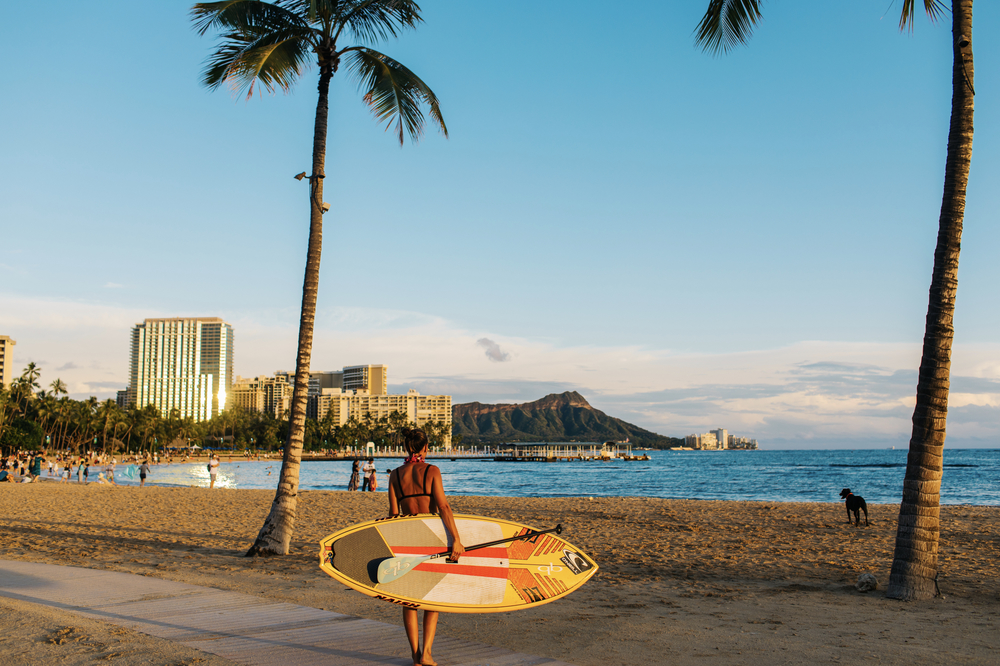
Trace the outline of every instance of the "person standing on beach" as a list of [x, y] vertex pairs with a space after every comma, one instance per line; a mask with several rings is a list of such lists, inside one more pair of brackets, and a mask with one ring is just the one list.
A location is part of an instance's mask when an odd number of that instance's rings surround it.
[[[451, 541], [451, 551], [448, 562], [457, 562], [465, 550], [461, 542], [452, 511], [444, 494], [442, 478], [439, 468], [425, 462], [428, 445], [426, 434], [422, 430], [406, 428], [402, 430], [404, 445], [409, 455], [403, 465], [391, 472], [388, 483], [389, 511], [390, 517], [426, 513], [436, 513], [440, 515]], [[424, 628], [423, 645], [419, 641], [419, 618], [417, 609], [403, 608], [403, 621], [411, 651], [414, 666], [437, 666], [431, 654], [438, 618], [438, 611], [424, 611]]]
[[349, 491], [357, 491], [360, 481], [359, 464], [359, 460], [354, 460], [352, 466], [352, 471], [350, 480], [347, 489]]
[[372, 458], [369, 458], [362, 469], [362, 471], [364, 478], [362, 488], [362, 492], [366, 491], [375, 490], [371, 486], [374, 480], [375, 468]]
[[46, 462], [44, 458], [40, 455], [35, 455], [29, 461], [28, 470], [28, 474], [31, 478], [31, 481], [35, 481], [41, 474], [42, 468], [42, 464]]
[[150, 466], [148, 460], [144, 460], [139, 468], [140, 483], [140, 487], [143, 487], [147, 476], [150, 470]]
[[210, 489], [214, 488], [217, 478], [218, 471], [220, 463], [218, 455], [213, 455], [208, 467], [210, 475]]
[[79, 461], [79, 466], [77, 472], [78, 483], [81, 484], [85, 481], [84, 480], [85, 459], [81, 458]]

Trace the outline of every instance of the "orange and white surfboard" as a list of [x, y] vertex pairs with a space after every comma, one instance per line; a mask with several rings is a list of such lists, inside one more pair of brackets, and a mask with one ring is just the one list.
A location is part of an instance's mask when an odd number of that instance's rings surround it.
[[[378, 566], [389, 558], [426, 556], [449, 551], [447, 532], [440, 516], [425, 514], [375, 520], [352, 526], [329, 536], [321, 542], [320, 568], [333, 578], [364, 594], [407, 607], [458, 613], [479, 613], [511, 611], [547, 603], [568, 595], [595, 574], [599, 566], [582, 551], [554, 534], [537, 534], [528, 538], [467, 552], [456, 564], [442, 558], [418, 561], [412, 569], [388, 582], [379, 583]], [[456, 514], [455, 519], [463, 544], [468, 547], [540, 531], [525, 525], [486, 517]]]

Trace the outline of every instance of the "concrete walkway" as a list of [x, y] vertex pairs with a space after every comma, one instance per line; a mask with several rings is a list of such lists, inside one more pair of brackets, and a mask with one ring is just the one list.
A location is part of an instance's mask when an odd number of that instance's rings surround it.
[[[412, 665], [402, 627], [313, 608], [269, 601], [253, 596], [126, 573], [25, 562], [0, 560], [0, 595], [53, 607], [179, 643], [237, 662], [262, 666], [315, 665], [333, 666], [366, 665]], [[434, 658], [443, 666], [571, 666], [564, 662], [512, 652], [488, 645], [451, 638], [438, 633], [434, 646]]]

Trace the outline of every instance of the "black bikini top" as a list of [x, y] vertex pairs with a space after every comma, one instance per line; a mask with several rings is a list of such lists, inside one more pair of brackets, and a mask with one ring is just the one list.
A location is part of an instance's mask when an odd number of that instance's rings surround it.
[[[396, 482], [399, 493], [399, 499], [400, 501], [405, 499], [417, 497], [424, 497], [422, 496], [430, 497], [432, 493], [426, 492], [418, 493], [407, 495], [403, 494], [400, 478], [400, 474], [397, 470]], [[431, 465], [426, 465], [424, 476], [421, 488], [426, 491], [427, 485], [427, 478]]]

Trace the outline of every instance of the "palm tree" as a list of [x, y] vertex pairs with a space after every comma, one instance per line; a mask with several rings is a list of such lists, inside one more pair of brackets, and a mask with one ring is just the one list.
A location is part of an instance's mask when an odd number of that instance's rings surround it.
[[[922, 353], [893, 562], [887, 592], [887, 597], [903, 600], [928, 599], [937, 593], [937, 557], [939, 537], [939, 507], [950, 378], [950, 364], [959, 256], [973, 141], [974, 71], [971, 43], [972, 32], [973, 0], [953, 0], [953, 53], [952, 108], [942, 201]], [[697, 40], [705, 49], [718, 52], [745, 42], [761, 17], [758, 0], [711, 0], [708, 10], [696, 30]], [[903, 0], [900, 29], [912, 28], [915, 17], [915, 0]], [[939, 0], [923, 0], [924, 10], [933, 21], [947, 9]]]
[[402, 64], [366, 46], [337, 47], [342, 36], [366, 43], [397, 36], [402, 29], [415, 27], [421, 20], [419, 5], [412, 0], [277, 0], [271, 3], [254, 0], [231, 0], [223, 2], [196, 3], [191, 11], [197, 32], [221, 31], [222, 42], [208, 60], [203, 81], [212, 90], [225, 83], [251, 96], [257, 83], [272, 91], [278, 87], [286, 92], [314, 59], [319, 71], [317, 107], [314, 126], [312, 172], [309, 177], [310, 229], [300, 319], [295, 381], [289, 426], [276, 495], [270, 512], [247, 556], [287, 554], [295, 522], [300, 460], [304, 437], [308, 385], [322, 243], [323, 187], [327, 133], [329, 84], [342, 62], [366, 90], [364, 98], [377, 120], [393, 127], [401, 146], [407, 133], [414, 142], [421, 136], [424, 125], [423, 104], [428, 105], [430, 118], [447, 134], [436, 96], [422, 80]]

